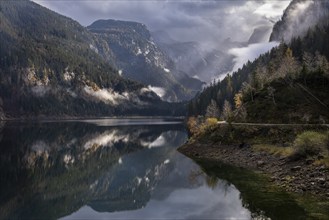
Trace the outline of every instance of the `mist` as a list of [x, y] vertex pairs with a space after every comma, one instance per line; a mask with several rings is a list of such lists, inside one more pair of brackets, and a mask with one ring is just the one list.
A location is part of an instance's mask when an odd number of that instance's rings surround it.
[[279, 42], [265, 42], [267, 43], [263, 43], [251, 44], [246, 47], [238, 48], [233, 48], [228, 51], [231, 54], [235, 57], [234, 60], [235, 64], [231, 72], [235, 72], [236, 71], [249, 61], [251, 62], [255, 60], [260, 55], [265, 53], [275, 47], [279, 45]]

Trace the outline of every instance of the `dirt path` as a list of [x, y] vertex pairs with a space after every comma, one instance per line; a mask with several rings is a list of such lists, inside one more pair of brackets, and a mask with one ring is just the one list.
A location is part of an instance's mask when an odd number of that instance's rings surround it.
[[[329, 124], [277, 124], [259, 123], [240, 123], [232, 122], [231, 125], [239, 125], [254, 126], [258, 126], [267, 127], [265, 126], [273, 127], [277, 126], [284, 127], [294, 127], [298, 126], [307, 127], [312, 127], [316, 126], [321, 127], [329, 127]], [[225, 121], [219, 121], [218, 124], [225, 124], [227, 125], [230, 124]]]

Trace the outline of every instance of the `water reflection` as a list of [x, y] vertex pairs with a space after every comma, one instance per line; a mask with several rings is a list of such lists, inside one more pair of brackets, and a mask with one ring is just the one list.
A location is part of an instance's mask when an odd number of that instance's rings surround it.
[[[163, 125], [158, 121], [150, 121], [144, 125], [139, 125], [140, 121], [125, 121], [121, 123], [108, 120], [91, 120], [60, 123], [9, 123], [1, 130], [0, 149], [0, 219], [55, 219], [59, 218], [72, 219], [148, 219], [160, 218], [191, 219], [226, 219], [230, 218], [249, 219], [255, 216], [259, 217], [264, 214], [253, 208], [253, 200], [248, 200], [244, 191], [240, 193], [226, 175], [221, 178], [212, 174], [206, 175], [197, 164], [177, 152], [176, 148], [184, 143], [187, 137], [184, 127], [176, 122], [171, 123], [166, 120]], [[232, 172], [225, 168], [228, 173]]]
[[[168, 157], [175, 147], [184, 142], [186, 138], [183, 127], [179, 125], [145, 126], [102, 127], [82, 122], [71, 123], [9, 124], [2, 131], [2, 139], [0, 145], [0, 183], [1, 187], [0, 218], [57, 218], [71, 213], [77, 210], [82, 206], [89, 203], [97, 209], [104, 209], [99, 201], [106, 201], [111, 199], [124, 200], [125, 196], [130, 198], [134, 187], [141, 192], [144, 188], [155, 184], [155, 180], [148, 170], [152, 169], [159, 173], [166, 168], [161, 167], [161, 163], [165, 166], [168, 162]], [[137, 202], [132, 208], [139, 208], [147, 202], [146, 195], [142, 202]], [[161, 147], [161, 142], [164, 147], [155, 151], [150, 150], [155, 147]], [[131, 158], [127, 157], [134, 152], [140, 152]], [[126, 204], [122, 204], [120, 209], [125, 209]], [[108, 210], [115, 209], [112, 205]], [[133, 185], [139, 183], [139, 188]]]
[[[79, 219], [83, 218], [90, 219], [225, 219], [229, 218], [250, 219], [251, 213], [243, 206], [238, 192], [233, 185], [229, 186], [226, 181], [219, 181], [216, 177], [217, 185], [212, 187], [208, 186], [206, 177], [203, 172], [200, 172], [199, 167], [189, 159], [179, 154], [174, 152], [169, 153], [166, 158], [170, 158], [163, 161], [152, 169], [133, 169], [133, 173], [138, 171], [136, 170], [147, 172], [137, 174], [135, 184], [129, 184], [132, 190], [128, 197], [124, 197], [122, 193], [117, 197], [93, 201], [76, 212], [63, 219]], [[134, 158], [138, 159], [137, 153], [141, 156], [140, 160], [135, 160], [136, 164], [143, 166], [143, 160], [142, 152], [137, 152], [122, 159], [131, 162]], [[126, 174], [123, 167], [119, 172]], [[141, 189], [137, 189], [138, 184], [143, 185]], [[126, 167], [129, 169], [131, 164]], [[134, 205], [136, 203], [140, 206]]]

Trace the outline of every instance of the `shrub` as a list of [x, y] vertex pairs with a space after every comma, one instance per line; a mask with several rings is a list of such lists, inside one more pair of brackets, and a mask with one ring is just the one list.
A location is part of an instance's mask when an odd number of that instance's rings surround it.
[[311, 131], [306, 131], [296, 137], [293, 147], [294, 149], [293, 156], [297, 157], [298, 158], [305, 158], [311, 156], [315, 156], [322, 155], [327, 152], [328, 136], [328, 132], [325, 134], [317, 132]]
[[189, 117], [187, 122], [187, 126], [189, 131], [192, 135], [193, 136], [197, 134], [199, 132], [198, 123], [197, 119], [194, 117]]
[[208, 127], [212, 127], [216, 126], [218, 122], [217, 118], [207, 118], [206, 120], [206, 124]]

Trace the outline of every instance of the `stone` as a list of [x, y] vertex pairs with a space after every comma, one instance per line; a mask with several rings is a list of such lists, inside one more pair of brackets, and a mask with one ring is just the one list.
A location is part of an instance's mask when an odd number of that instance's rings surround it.
[[317, 159], [320, 160], [324, 159], [324, 156], [322, 155], [318, 155]]
[[326, 170], [326, 167], [323, 165], [319, 167], [319, 170], [322, 171]]
[[291, 171], [295, 172], [301, 170], [301, 166], [294, 166], [296, 167], [292, 167], [291, 170]]
[[325, 178], [319, 177], [314, 179], [316, 180], [316, 181], [321, 184], [325, 184], [326, 182]]
[[279, 159], [281, 161], [286, 159], [286, 157], [284, 156], [280, 156]]
[[313, 164], [314, 160], [309, 158], [310, 159], [306, 159], [305, 163], [308, 165]]
[[260, 160], [258, 161], [257, 162], [257, 166], [261, 166], [265, 165], [265, 162], [261, 160]]
[[273, 175], [270, 179], [270, 182], [272, 182], [276, 181], [277, 178], [274, 176]]

